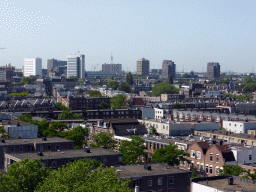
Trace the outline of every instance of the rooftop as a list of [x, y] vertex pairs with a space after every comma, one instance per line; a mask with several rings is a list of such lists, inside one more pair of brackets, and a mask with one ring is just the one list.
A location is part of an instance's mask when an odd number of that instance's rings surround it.
[[84, 149], [69, 150], [57, 151], [43, 152], [43, 156], [38, 156], [36, 152], [26, 153], [15, 153], [7, 154], [19, 159], [23, 159], [27, 157], [29, 160], [42, 158], [43, 159], [50, 159], [69, 158], [76, 158], [97, 156], [108, 155], [113, 155], [122, 154], [117, 152], [116, 152], [100, 148], [91, 148], [90, 151], [90, 153], [85, 152]]
[[176, 168], [172, 166], [168, 166], [168, 168], [163, 164], [157, 163], [153, 163], [151, 164], [147, 164], [151, 166], [151, 170], [148, 170], [144, 169], [144, 165], [146, 164], [138, 164], [134, 165], [122, 166], [116, 168], [119, 173], [120, 171], [120, 176], [118, 177], [123, 178], [138, 177], [145, 176], [162, 175], [166, 174], [185, 173], [192, 173], [189, 171], [183, 170]]
[[64, 138], [58, 137], [47, 137], [46, 141], [43, 141], [42, 138], [23, 139], [9, 139], [5, 140], [5, 142], [4, 143], [0, 142], [0, 146], [7, 145], [18, 145], [22, 144], [37, 143], [52, 143], [69, 142], [75, 142]]
[[197, 132], [202, 132], [214, 134], [229, 136], [233, 137], [237, 137], [247, 139], [251, 139], [256, 140], [256, 136], [255, 135], [251, 135], [242, 133], [234, 133], [223, 130], [212, 130], [210, 131], [199, 131]]
[[2, 124], [4, 125], [17, 126], [34, 126], [34, 125], [27, 123], [19, 121], [13, 120], [2, 120]]

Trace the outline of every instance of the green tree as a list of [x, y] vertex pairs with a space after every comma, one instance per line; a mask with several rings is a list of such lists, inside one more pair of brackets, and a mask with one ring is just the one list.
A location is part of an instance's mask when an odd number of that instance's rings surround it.
[[12, 133], [7, 133], [5, 128], [4, 125], [1, 125], [0, 128], [0, 139], [6, 139], [13, 138], [11, 137]]
[[62, 111], [62, 112], [58, 118], [59, 119], [83, 119], [84, 117], [80, 114], [75, 114], [69, 111], [69, 110], [66, 110]]
[[[85, 159], [76, 160], [76, 161], [72, 163], [68, 163], [67, 165], [63, 167], [58, 169], [58, 171], [51, 171], [49, 176], [38, 186], [36, 192], [55, 191], [71, 191], [78, 192], [82, 191], [95, 192], [95, 191], [100, 192], [106, 191], [115, 192], [132, 192], [128, 185], [130, 181], [129, 179], [117, 179], [120, 174], [115, 172], [115, 168], [107, 168], [99, 162], [94, 160], [85, 158]], [[99, 167], [96, 170], [95, 167]]]
[[254, 180], [256, 180], [256, 169], [253, 169], [253, 172], [255, 173], [251, 173], [251, 170], [246, 170], [244, 171], [246, 175], [242, 177], [244, 178]]
[[8, 191], [13, 192], [17, 191], [26, 192], [32, 192], [35, 190], [39, 183], [44, 181], [48, 176], [51, 170], [51, 169], [43, 167], [42, 166], [42, 159], [38, 160], [33, 160], [29, 161], [28, 158], [26, 158], [18, 162], [15, 162], [9, 167], [7, 171], [7, 175], [4, 175], [0, 173], [0, 178], [1, 186], [0, 191], [3, 192]]
[[66, 107], [66, 106], [59, 102], [56, 102], [55, 107], [60, 110], [70, 110], [70, 108]]
[[173, 165], [178, 165], [181, 163], [179, 162], [189, 161], [185, 158], [188, 157], [189, 157], [190, 154], [188, 153], [186, 153], [182, 150], [177, 150], [177, 146], [173, 144], [169, 143], [171, 144], [168, 145], [164, 148], [159, 148], [155, 150], [154, 154], [152, 154], [152, 157], [154, 162], [167, 163], [170, 165], [175, 166]]
[[173, 84], [173, 76], [171, 74], [168, 76], [168, 80], [169, 84]]
[[129, 84], [128, 83], [124, 83], [124, 82], [120, 84], [118, 88], [119, 91], [123, 91], [127, 93], [131, 93], [131, 88]]
[[139, 163], [142, 161], [138, 159], [140, 156], [144, 156], [148, 154], [145, 152], [144, 151], [144, 146], [145, 140], [137, 136], [131, 135], [133, 136], [130, 136], [132, 140], [131, 141], [123, 140], [120, 148], [119, 149], [120, 152], [123, 153], [123, 163], [126, 164], [132, 164]]
[[108, 88], [113, 88], [111, 89], [116, 90], [117, 89], [119, 85], [117, 81], [113, 80], [109, 81], [107, 84]]
[[75, 81], [78, 81], [78, 77], [76, 76], [69, 76], [68, 79], [75, 79]]
[[8, 94], [13, 97], [16, 96], [22, 96], [26, 97], [30, 95], [28, 94], [30, 93], [24, 92], [20, 93], [14, 93]]
[[23, 115], [17, 117], [18, 120], [23, 122], [27, 122], [27, 123], [32, 120], [32, 116], [28, 113], [24, 113]]
[[235, 165], [225, 165], [224, 164], [223, 169], [219, 169], [220, 175], [228, 175], [233, 176], [231, 175], [235, 176], [238, 176], [243, 173], [243, 171], [242, 167]]
[[90, 90], [88, 93], [90, 97], [102, 97], [101, 93], [99, 91], [95, 90]]
[[175, 109], [180, 109], [181, 107], [180, 103], [175, 103], [173, 107]]
[[134, 83], [133, 77], [131, 73], [132, 72], [128, 72], [126, 76], [126, 81], [129, 85], [133, 85]]
[[99, 148], [100, 147], [106, 149], [112, 149], [116, 148], [117, 141], [113, 139], [113, 135], [115, 134], [109, 133], [101, 132], [92, 136], [93, 138], [94, 144], [93, 142], [90, 146], [95, 148]]
[[161, 82], [163, 83], [160, 83], [154, 86], [152, 90], [151, 95], [160, 96], [162, 94], [177, 94], [179, 93], [179, 89], [172, 85], [166, 82]]
[[20, 82], [21, 85], [31, 84], [31, 77], [24, 77], [26, 76], [22, 77], [21, 81]]
[[127, 96], [124, 94], [120, 94], [113, 96], [110, 101], [110, 105], [112, 108], [113, 109], [125, 109], [129, 107], [128, 103], [127, 102]]
[[151, 134], [156, 135], [158, 135], [157, 131], [155, 127], [151, 126], [150, 129]]
[[105, 102], [101, 102], [99, 105], [99, 108], [104, 109], [109, 109], [110, 107], [110, 105]]
[[60, 133], [61, 138], [62, 137], [66, 137], [64, 138], [74, 141], [74, 147], [75, 149], [82, 148], [83, 148], [83, 146], [87, 144], [86, 140], [85, 139], [89, 136], [88, 131], [88, 129], [86, 128], [84, 128], [80, 126], [76, 127], [72, 129], [65, 132]]
[[77, 92], [79, 94], [77, 95], [82, 95], [83, 93], [83, 91], [80, 87]]

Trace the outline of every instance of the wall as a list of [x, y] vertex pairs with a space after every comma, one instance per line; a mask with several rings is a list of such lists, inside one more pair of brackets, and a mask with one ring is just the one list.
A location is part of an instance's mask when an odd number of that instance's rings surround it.
[[216, 190], [216, 188], [214, 188], [207, 186], [192, 182], [191, 185], [191, 192], [225, 192], [221, 190]]
[[142, 114], [142, 119], [144, 119], [150, 117], [152, 119], [156, 118], [155, 117], [155, 110], [151, 108], [141, 108]]
[[6, 132], [11, 133], [12, 133], [11, 137], [16, 139], [17, 138], [20, 136], [22, 138], [37, 138], [38, 132], [38, 127], [37, 125], [25, 126], [13, 126], [5, 125]]
[[199, 130], [197, 131], [202, 130], [200, 131], [205, 130], [209, 130], [207, 131], [212, 130], [219, 130], [219, 123], [201, 123], [199, 124], [195, 124], [195, 130]]

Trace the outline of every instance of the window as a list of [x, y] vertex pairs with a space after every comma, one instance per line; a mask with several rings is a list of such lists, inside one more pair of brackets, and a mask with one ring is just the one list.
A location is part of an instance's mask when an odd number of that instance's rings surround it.
[[4, 153], [6, 152], [6, 148], [4, 146], [2, 149], [3, 154]]
[[61, 165], [64, 166], [65, 165], [65, 161], [61, 161]]
[[203, 171], [203, 164], [201, 164], [200, 169], [200, 171]]
[[163, 192], [163, 189], [158, 189], [158, 192]]
[[211, 165], [209, 170], [211, 175], [212, 173], [212, 166]]
[[70, 144], [70, 149], [73, 149], [73, 144]]
[[212, 163], [212, 158], [213, 154], [211, 152], [210, 154], [210, 160]]
[[249, 159], [251, 162], [252, 158], [252, 155], [249, 155]]
[[169, 182], [170, 184], [174, 184], [174, 177], [169, 177]]
[[148, 182], [148, 186], [152, 186], [152, 179], [149, 179]]
[[122, 156], [119, 156], [118, 159], [119, 162], [122, 162], [123, 158]]
[[48, 148], [49, 152], [51, 149], [51, 145], [49, 145]]
[[194, 150], [191, 150], [190, 153], [190, 157], [191, 157], [195, 158], [195, 154]]
[[103, 163], [106, 164], [107, 162], [107, 157], [103, 157]]
[[217, 167], [215, 169], [216, 171], [215, 172], [217, 177], [219, 174], [219, 167]]
[[21, 152], [23, 152], [23, 147], [20, 147], [19, 150]]
[[216, 154], [216, 163], [219, 163], [219, 154]]
[[206, 165], [206, 169], [205, 170], [207, 174], [208, 172], [208, 165]]
[[56, 144], [56, 150], [60, 150], [60, 145], [58, 144]]
[[161, 177], [162, 178], [158, 178], [158, 185], [162, 185], [163, 183], [163, 178]]
[[197, 163], [197, 171], [201, 170], [200, 169], [200, 165], [201, 164]]
[[57, 168], [57, 164], [56, 161], [54, 161], [50, 164], [52, 164], [52, 168]]
[[201, 159], [201, 152], [197, 151], [196, 153], [196, 157], [197, 159]]
[[15, 148], [13, 147], [11, 147], [11, 152], [15, 152]]

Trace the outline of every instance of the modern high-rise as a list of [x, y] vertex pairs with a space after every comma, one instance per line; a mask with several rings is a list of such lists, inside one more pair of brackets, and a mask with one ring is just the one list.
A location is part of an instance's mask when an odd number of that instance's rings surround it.
[[168, 75], [172, 75], [173, 79], [175, 77], [176, 71], [176, 64], [173, 64], [175, 63], [171, 60], [164, 60], [162, 63], [162, 78], [165, 79], [166, 79], [170, 76]]
[[67, 77], [74, 76], [75, 76], [79, 78], [85, 78], [85, 56], [83, 55], [68, 55], [67, 58]]
[[207, 77], [214, 78], [219, 78], [220, 76], [220, 67], [219, 63], [215, 62], [208, 62], [207, 65]]
[[32, 76], [30, 75], [37, 76], [41, 76], [42, 74], [42, 59], [40, 58], [25, 58], [24, 61], [24, 76], [27, 77]]
[[52, 70], [56, 67], [65, 67], [67, 65], [67, 61], [55, 60], [57, 59], [51, 58], [53, 59], [48, 59], [47, 62], [47, 73], [49, 77], [49, 73], [52, 72], [54, 71]]
[[108, 64], [104, 63], [106, 64], [102, 64], [102, 72], [114, 72], [118, 74], [121, 74], [122, 72], [122, 64]]
[[140, 59], [142, 60], [137, 60], [137, 75], [144, 76], [148, 76], [149, 74], [149, 65], [150, 61], [145, 59], [145, 58]]

